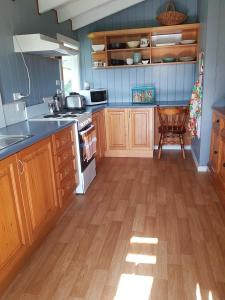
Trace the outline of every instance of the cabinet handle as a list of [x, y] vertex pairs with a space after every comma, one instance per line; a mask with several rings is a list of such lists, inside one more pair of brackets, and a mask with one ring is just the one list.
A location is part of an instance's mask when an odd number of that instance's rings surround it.
[[24, 172], [24, 163], [20, 160], [18, 160], [18, 165], [19, 175], [21, 175], [22, 176]]
[[223, 163], [223, 167], [225, 168], [225, 163]]
[[218, 119], [217, 118], [216, 123], [220, 123], [220, 120]]
[[214, 151], [214, 154], [217, 155], [218, 153], [218, 151]]

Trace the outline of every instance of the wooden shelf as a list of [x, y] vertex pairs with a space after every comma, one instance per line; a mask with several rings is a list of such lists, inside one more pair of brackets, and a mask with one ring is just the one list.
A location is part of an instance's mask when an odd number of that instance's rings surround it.
[[127, 52], [134, 51], [140, 51], [149, 50], [152, 48], [148, 47], [143, 47], [145, 48], [138, 47], [140, 48], [131, 48], [117, 49], [110, 49], [106, 51], [109, 52], [114, 52], [129, 51]]
[[122, 68], [126, 68], [143, 67], [147, 67], [163, 65], [171, 65], [188, 64], [195, 64], [197, 63], [196, 59], [195, 61], [183, 62], [177, 62], [179, 61], [168, 63], [153, 63], [145, 65], [144, 64], [130, 65], [124, 65], [114, 66], [98, 67], [93, 67], [93, 69], [105, 69]]
[[[127, 68], [170, 65], [181, 64], [193, 64], [197, 62], [199, 51], [199, 32], [200, 24], [181, 24], [183, 25], [165, 26], [146, 28], [127, 29], [110, 31], [90, 33], [88, 36], [94, 45], [104, 41], [105, 47], [105, 51], [97, 52], [92, 52], [93, 61], [101, 61], [109, 65], [105, 67], [92, 67], [95, 69], [120, 68]], [[125, 43], [131, 40], [139, 40], [143, 37], [147, 37], [151, 41], [153, 36], [159, 34], [174, 34], [180, 32], [182, 40], [196, 40], [196, 43], [190, 44], [180, 44], [164, 46], [153, 46], [151, 45], [145, 48], [137, 47], [139, 48], [110, 49], [107, 49], [108, 45], [115, 42]], [[120, 59], [125, 61], [134, 51], [142, 53], [142, 58], [147, 57], [152, 61], [157, 58], [170, 57], [170, 56], [178, 58], [184, 56], [189, 56], [196, 57], [195, 61], [184, 62], [178, 61], [170, 63], [153, 63], [146, 65], [142, 64], [138, 65], [128, 65], [110, 66], [111, 59]]]
[[173, 47], [178, 48], [185, 48], [192, 47], [196, 47], [199, 45], [195, 43], [193, 44], [188, 44], [184, 45], [180, 44], [173, 45], [163, 46], [153, 46], [150, 48], [155, 49], [171, 48], [175, 48]]
[[92, 52], [92, 55], [101, 54], [106, 54], [106, 53], [105, 49], [104, 51], [100, 51]]

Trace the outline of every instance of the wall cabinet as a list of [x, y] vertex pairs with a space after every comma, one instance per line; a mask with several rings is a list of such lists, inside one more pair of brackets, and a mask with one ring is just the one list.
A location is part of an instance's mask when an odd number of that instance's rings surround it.
[[56, 196], [55, 183], [55, 178], [53, 162], [51, 141], [50, 137], [22, 151], [18, 154], [20, 178], [21, 186], [24, 202], [30, 242], [33, 242], [43, 235], [48, 224], [56, 214], [56, 210], [58, 205]]
[[19, 184], [19, 180], [17, 172], [17, 165], [16, 156], [12, 156], [0, 162], [0, 246], [0, 295], [5, 285], [7, 280], [11, 279], [11, 274], [15, 269], [24, 255], [27, 248], [27, 236], [24, 212], [21, 193]]
[[106, 109], [106, 127], [107, 145], [106, 156], [129, 157], [153, 157], [154, 125], [154, 109], [152, 108], [145, 109], [139, 108], [134, 108], [130, 109]]
[[98, 165], [103, 157], [104, 157], [106, 148], [106, 139], [105, 134], [106, 136], [105, 129], [105, 112], [103, 109], [102, 111], [96, 112], [92, 115], [92, 121], [95, 127], [96, 131], [97, 142], [96, 149], [96, 157], [95, 155], [96, 160], [96, 164]]

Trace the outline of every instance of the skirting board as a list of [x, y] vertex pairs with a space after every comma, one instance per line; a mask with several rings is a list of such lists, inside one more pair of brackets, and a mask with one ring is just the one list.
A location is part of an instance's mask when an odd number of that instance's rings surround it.
[[199, 166], [198, 163], [197, 159], [194, 152], [192, 151], [194, 150], [191, 150], [192, 156], [195, 163], [196, 167], [199, 173], [200, 172], [208, 172], [209, 170], [208, 166]]
[[[180, 146], [178, 145], [165, 145], [164, 144], [163, 149], [168, 150], [180, 150]], [[185, 148], [185, 150], [191, 150], [191, 145], [186, 145]], [[158, 150], [158, 145], [155, 145], [154, 148], [156, 150]]]

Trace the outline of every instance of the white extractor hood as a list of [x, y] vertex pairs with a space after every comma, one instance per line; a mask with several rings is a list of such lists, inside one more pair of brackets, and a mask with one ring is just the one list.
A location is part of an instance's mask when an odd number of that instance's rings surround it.
[[14, 47], [15, 52], [31, 53], [32, 54], [41, 55], [47, 57], [56, 57], [63, 56], [76, 55], [79, 53], [79, 49], [77, 46], [78, 42], [72, 39], [65, 37], [65, 39], [70, 41], [70, 43], [67, 42], [65, 46], [65, 44], [62, 40], [58, 40], [47, 36], [42, 34], [36, 33], [37, 34], [16, 35], [13, 37]]

